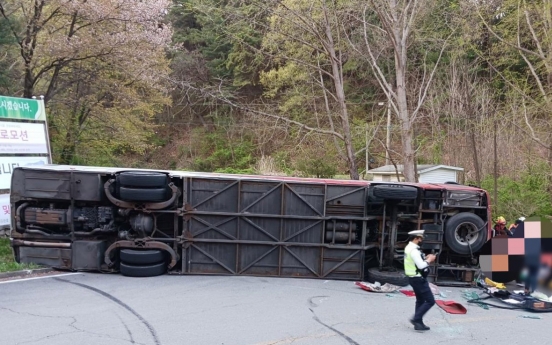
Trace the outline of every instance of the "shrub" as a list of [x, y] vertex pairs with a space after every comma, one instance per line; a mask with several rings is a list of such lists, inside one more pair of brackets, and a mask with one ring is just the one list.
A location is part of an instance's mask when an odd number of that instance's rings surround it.
[[251, 138], [246, 136], [234, 139], [227, 136], [227, 132], [223, 129], [209, 133], [203, 131], [196, 133], [195, 137], [199, 145], [198, 153], [199, 157], [195, 158], [193, 162], [193, 169], [197, 171], [214, 172], [221, 172], [240, 171], [252, 173], [255, 162], [255, 147]]
[[298, 170], [306, 177], [310, 177], [313, 176], [319, 178], [333, 178], [337, 173], [336, 165], [330, 160], [326, 157], [318, 157], [314, 158], [307, 158], [299, 161], [297, 165]]
[[[498, 188], [497, 194], [498, 202], [497, 207], [493, 207], [492, 213], [494, 218], [501, 215], [511, 222], [521, 216], [529, 217], [534, 216], [543, 216], [552, 215], [552, 211], [551, 196], [549, 190], [550, 183], [548, 177], [547, 166], [541, 166], [539, 165], [521, 174], [518, 179], [502, 176], [497, 180]], [[482, 182], [482, 188], [486, 189], [492, 198], [494, 194], [494, 182], [492, 176], [487, 176]], [[496, 202], [491, 203], [496, 205]]]

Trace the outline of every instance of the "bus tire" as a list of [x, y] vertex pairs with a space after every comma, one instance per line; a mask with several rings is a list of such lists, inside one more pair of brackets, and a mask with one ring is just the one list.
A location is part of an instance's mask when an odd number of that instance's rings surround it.
[[155, 188], [162, 188], [167, 186], [169, 182], [167, 175], [163, 173], [140, 171], [125, 171], [127, 172], [122, 172], [117, 176], [116, 181], [119, 186], [132, 187]]
[[119, 196], [121, 200], [126, 201], [132, 201], [155, 202], [161, 202], [165, 201], [169, 199], [167, 188], [148, 188], [150, 189], [142, 188], [120, 187], [119, 190]]
[[373, 185], [373, 196], [385, 200], [413, 200], [417, 198], [418, 194], [418, 190], [416, 187], [401, 185], [394, 185], [391, 184], [387, 185]]
[[166, 257], [164, 251], [155, 249], [151, 250], [124, 249], [123, 249], [121, 249], [120, 252], [119, 257], [121, 261], [127, 264], [136, 265], [150, 265], [165, 262]]
[[[470, 255], [470, 247], [471, 245], [471, 252], [474, 253], [480, 250], [486, 242], [487, 238], [485, 223], [481, 218], [473, 213], [467, 212], [462, 212], [453, 216], [446, 222], [444, 235], [446, 243], [453, 252], [463, 255]], [[468, 247], [468, 241], [471, 244]]]
[[382, 285], [386, 284], [386, 283], [402, 287], [409, 285], [408, 277], [404, 273], [404, 271], [380, 271], [378, 267], [368, 268], [367, 280], [372, 283], [378, 282]]
[[134, 277], [150, 277], [162, 275], [166, 273], [167, 269], [167, 264], [164, 262], [152, 265], [132, 265], [121, 262], [120, 265], [120, 272], [123, 276]]

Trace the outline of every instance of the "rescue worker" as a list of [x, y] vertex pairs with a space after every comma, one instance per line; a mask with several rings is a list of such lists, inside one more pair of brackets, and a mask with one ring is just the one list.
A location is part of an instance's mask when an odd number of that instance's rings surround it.
[[538, 282], [538, 277], [540, 269], [541, 263], [540, 250], [536, 249], [526, 250], [525, 259], [525, 266], [527, 270], [527, 274], [524, 280], [525, 290], [525, 294], [528, 295], [532, 294], [536, 290]]
[[429, 269], [429, 264], [435, 261], [436, 256], [431, 254], [424, 258], [419, 246], [423, 240], [424, 230], [416, 230], [408, 233], [410, 237], [409, 242], [405, 249], [405, 254], [404, 265], [405, 275], [409, 277], [409, 282], [413, 289], [416, 297], [415, 313], [413, 317], [410, 321], [414, 326], [414, 330], [424, 331], [431, 330], [423, 322], [424, 315], [432, 308], [435, 303], [434, 297], [426, 277]]
[[549, 266], [547, 267], [548, 271], [548, 275], [544, 280], [543, 286], [548, 289], [552, 289], [552, 268]]
[[493, 228], [493, 237], [503, 235], [507, 235], [508, 232], [506, 228], [506, 221], [504, 217], [500, 216], [501, 217], [498, 217]]
[[514, 233], [519, 225], [523, 223], [525, 219], [525, 217], [520, 217], [514, 222], [516, 223], [511, 224], [507, 231], [508, 231], [508, 236], [513, 236]]

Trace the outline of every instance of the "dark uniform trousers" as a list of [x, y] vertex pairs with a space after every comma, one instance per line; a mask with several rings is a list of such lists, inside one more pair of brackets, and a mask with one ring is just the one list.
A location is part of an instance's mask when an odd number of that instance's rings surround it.
[[409, 277], [409, 282], [413, 289], [416, 297], [415, 315], [414, 316], [413, 321], [418, 322], [422, 322], [422, 320], [427, 311], [433, 307], [435, 303], [435, 300], [427, 279], [420, 277]]

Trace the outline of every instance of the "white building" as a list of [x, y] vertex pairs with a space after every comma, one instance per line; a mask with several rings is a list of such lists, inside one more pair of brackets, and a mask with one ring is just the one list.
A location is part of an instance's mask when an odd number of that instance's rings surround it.
[[[459, 183], [459, 172], [464, 172], [463, 168], [444, 165], [417, 165], [418, 175], [418, 179], [420, 183], [437, 183], [454, 182]], [[367, 171], [368, 180], [380, 182], [398, 182], [396, 170], [394, 165], [388, 165], [372, 169]], [[397, 165], [397, 169], [400, 177], [400, 182], [404, 182], [403, 169], [403, 165]]]

